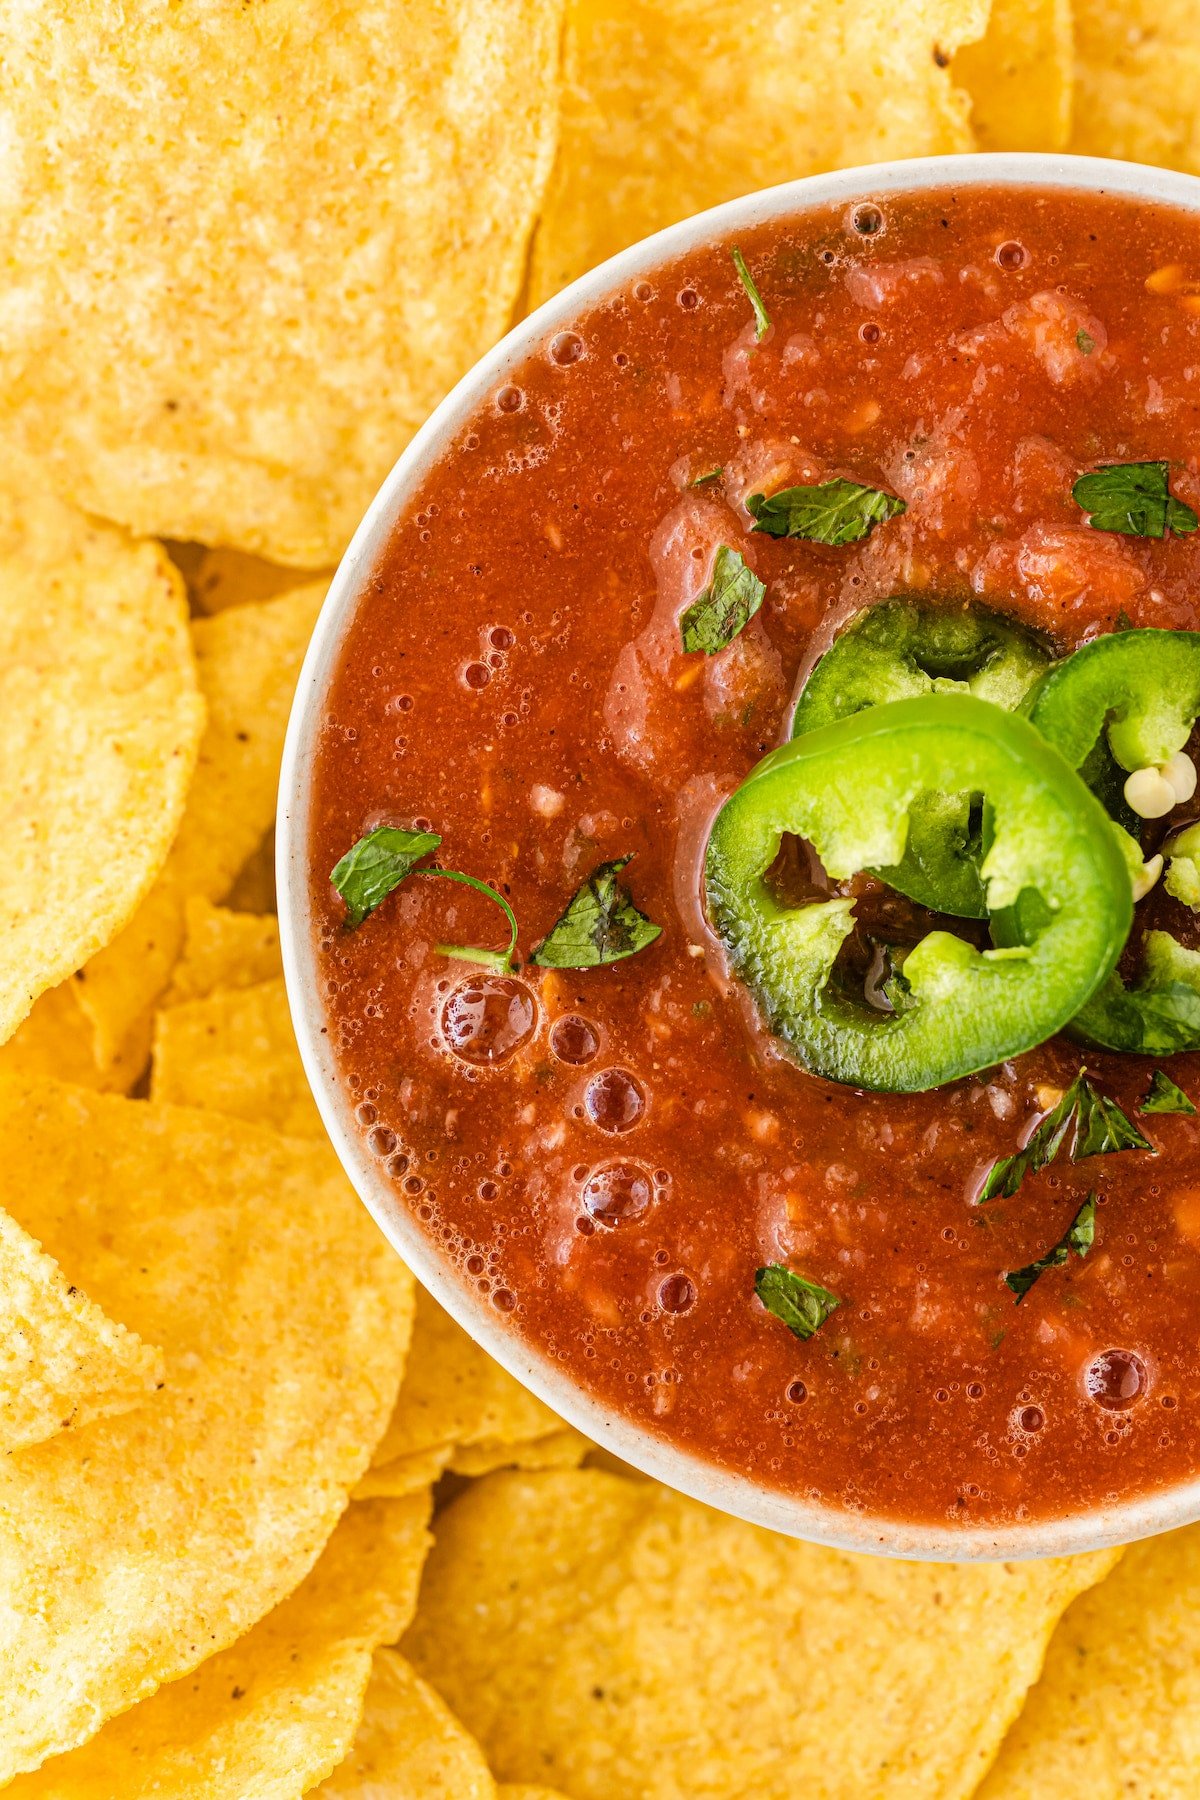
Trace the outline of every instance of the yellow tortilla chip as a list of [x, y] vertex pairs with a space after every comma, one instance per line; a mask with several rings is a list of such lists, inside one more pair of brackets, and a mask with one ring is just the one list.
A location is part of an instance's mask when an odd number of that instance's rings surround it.
[[91, 1087], [99, 1091], [124, 1092], [134, 1084], [145, 1067], [150, 1052], [151, 1034], [149, 1017], [140, 1019], [105, 1068], [99, 1065], [94, 1054], [92, 1028], [79, 1003], [77, 979], [72, 978], [41, 995], [31, 1011], [8, 1042], [0, 1046], [0, 1075], [32, 1080], [57, 1079]]
[[11, 1216], [0, 1210], [0, 1455], [44, 1441], [63, 1429], [120, 1413], [143, 1403], [163, 1382], [163, 1353], [111, 1319], [66, 1278], [61, 1268]]
[[523, 1444], [565, 1430], [561, 1420], [492, 1360], [424, 1290], [418, 1290], [412, 1345], [405, 1378], [394, 1414], [371, 1460], [376, 1469], [396, 1460], [443, 1446], [460, 1450], [482, 1443]]
[[273, 916], [239, 912], [215, 905], [200, 896], [192, 896], [185, 902], [183, 951], [162, 1004], [168, 1006], [209, 997], [217, 990], [244, 989], [282, 975], [278, 920]]
[[573, 1429], [565, 1427], [534, 1439], [514, 1444], [488, 1438], [456, 1450], [447, 1465], [454, 1474], [478, 1477], [498, 1469], [511, 1467], [524, 1470], [578, 1467], [592, 1447], [589, 1440]]
[[204, 719], [180, 578], [160, 546], [139, 542], [46, 496], [33, 494], [6, 477], [0, 488], [0, 1041], [10, 1038], [39, 995], [69, 976], [122, 930], [158, 875], [180, 822]]
[[434, 1449], [396, 1458], [381, 1467], [369, 1467], [354, 1488], [352, 1497], [357, 1500], [377, 1497], [400, 1498], [434, 1484], [447, 1469], [453, 1449], [453, 1445], [442, 1445]]
[[1070, 134], [1074, 63], [1072, 0], [993, 0], [987, 32], [979, 42], [965, 45], [954, 61], [954, 77], [971, 94], [971, 122], [982, 150], [1032, 151], [1065, 148]]
[[0, 1782], [84, 1741], [106, 1721], [231, 1643], [300, 1582], [328, 1536], [394, 1404], [411, 1316], [412, 1278], [382, 1239], [325, 1146], [296, 1143], [229, 1119], [46, 1084], [41, 1088], [0, 1084], [0, 1144], [10, 1211], [99, 1306], [165, 1351], [166, 1385], [142, 1408], [68, 1432], [0, 1461], [0, 1604], [8, 1672], [0, 1718]]
[[496, 1791], [500, 1800], [566, 1800], [558, 1791], [538, 1785], [518, 1783], [516, 1784], [499, 1784]]
[[1076, 0], [1077, 86], [1071, 149], [1085, 154], [1104, 155], [1200, 173], [1200, 21], [1190, 0]]
[[663, 226], [738, 195], [803, 175], [846, 165], [974, 148], [965, 100], [946, 66], [957, 48], [983, 34], [988, 0], [913, 0], [898, 10], [890, 0], [799, 0], [754, 15], [715, 0], [571, 0], [567, 12], [563, 114], [558, 153], [534, 243], [530, 303], [534, 305], [610, 255]]
[[277, 914], [278, 909], [275, 876], [275, 829], [273, 825], [243, 865], [226, 897], [226, 903], [232, 910], [261, 914]]
[[283, 980], [279, 979], [243, 989], [221, 989], [206, 998], [169, 1006], [157, 1014], [150, 1095], [157, 1101], [196, 1106], [270, 1126], [292, 1137], [320, 1137], [324, 1132], [296, 1046]]
[[[196, 553], [186, 568], [188, 591], [194, 607], [201, 614], [212, 615], [228, 608], [269, 599], [295, 585], [295, 570], [234, 549], [187, 546]], [[330, 569], [324, 572], [322, 578], [328, 580], [334, 572]]]
[[993, 1770], [979, 1791], [979, 1800], [1165, 1800], [1193, 1800], [1200, 1789], [1200, 1529], [1194, 1526], [1129, 1547], [1114, 1574], [1072, 1604], [1051, 1640], [1042, 1675], [1005, 1740]]
[[1115, 1554], [1016, 1564], [922, 1564], [839, 1553], [753, 1528], [654, 1484], [583, 1471], [493, 1475], [471, 1486], [441, 1515], [413, 1627], [401, 1647], [478, 1739], [500, 1780], [551, 1782], [579, 1800], [634, 1793], [642, 1800], [726, 1800], [750, 1794], [812, 1793], [826, 1800], [965, 1799], [979, 1779], [1040, 1667], [1046, 1641], [1069, 1601], [1113, 1567]]
[[480, 1748], [437, 1695], [396, 1651], [377, 1651], [367, 1691], [363, 1719], [349, 1756], [317, 1790], [324, 1800], [495, 1800], [496, 1788]]
[[296, 1591], [235, 1644], [110, 1723], [85, 1745], [19, 1779], [7, 1790], [14, 1800], [235, 1800], [295, 1800], [339, 1764], [356, 1738], [376, 1645], [394, 1640], [411, 1617], [428, 1537], [429, 1496], [405, 1501], [350, 1506], [312, 1570]]
[[216, 0], [128, 9], [119, 22], [74, 0], [43, 0], [0, 21], [0, 138], [13, 178], [0, 187], [0, 238], [5, 248], [6, 291], [0, 310], [0, 432], [79, 505], [164, 537], [238, 547], [306, 568], [334, 563], [405, 441], [457, 378], [503, 333], [522, 280], [528, 240], [545, 185], [557, 119], [558, 0], [441, 0], [420, 7], [389, 0], [299, 0], [244, 6]]
[[200, 683], [208, 704], [208, 722], [181, 826], [161, 875], [125, 930], [83, 970], [78, 999], [93, 1026], [97, 1061], [105, 1068], [166, 986], [183, 941], [186, 900], [196, 894], [215, 902], [224, 896], [247, 857], [256, 849], [274, 816], [282, 742], [299, 669], [324, 593], [323, 583], [303, 586], [261, 605], [238, 608], [194, 624], [193, 633]]

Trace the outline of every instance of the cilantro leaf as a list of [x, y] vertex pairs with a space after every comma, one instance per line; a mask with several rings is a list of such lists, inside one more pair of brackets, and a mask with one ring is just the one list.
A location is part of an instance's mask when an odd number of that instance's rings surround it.
[[1084, 1201], [1063, 1238], [1041, 1257], [1021, 1269], [1004, 1273], [1004, 1281], [1015, 1296], [1015, 1303], [1019, 1304], [1041, 1275], [1050, 1268], [1065, 1266], [1071, 1251], [1081, 1257], [1086, 1256], [1094, 1243], [1096, 1195], [1092, 1193]]
[[1071, 1153], [1072, 1161], [1078, 1161], [1091, 1156], [1131, 1150], [1146, 1150], [1156, 1154], [1153, 1146], [1114, 1101], [1100, 1094], [1082, 1072], [1078, 1080], [1079, 1093], [1075, 1133]]
[[810, 1339], [830, 1315], [842, 1303], [840, 1297], [782, 1265], [770, 1265], [756, 1270], [755, 1293], [766, 1309], [788, 1326], [795, 1336], [803, 1340]]
[[839, 478], [817, 486], [794, 486], [771, 495], [751, 494], [746, 501], [747, 509], [756, 522], [752, 530], [778, 537], [802, 538], [833, 546], [841, 546], [864, 539], [876, 525], [906, 511], [906, 503], [897, 497], [871, 487]]
[[1155, 1070], [1146, 1096], [1138, 1110], [1144, 1114], [1169, 1114], [1196, 1115], [1197, 1107], [1178, 1085], [1161, 1070]]
[[346, 904], [346, 929], [353, 930], [403, 881], [421, 858], [438, 847], [442, 841], [440, 834], [383, 826], [361, 837], [331, 870], [330, 880]]
[[1092, 529], [1160, 539], [1169, 531], [1179, 534], [1195, 531], [1200, 521], [1192, 508], [1169, 494], [1169, 462], [1156, 461], [1106, 465], [1078, 477], [1071, 491], [1078, 505], [1089, 515], [1088, 524]]
[[771, 326], [771, 321], [740, 249], [735, 245], [730, 253], [739, 279], [750, 301], [755, 320], [755, 333], [756, 341], [761, 341]]
[[987, 1175], [977, 1203], [985, 1203], [998, 1195], [1006, 1198], [1014, 1196], [1026, 1175], [1035, 1174], [1052, 1162], [1058, 1153], [1074, 1119], [1078, 1098], [1081, 1075], [1066, 1091], [1052, 1110], [1041, 1119], [1022, 1148], [1012, 1155], [997, 1160]]
[[638, 910], [625, 886], [616, 878], [630, 860], [628, 856], [600, 865], [577, 892], [553, 928], [532, 953], [529, 961], [538, 966], [556, 968], [585, 968], [609, 964], [648, 948], [661, 934], [661, 929]]
[[709, 470], [694, 477], [686, 484], [689, 489], [694, 489], [706, 486], [718, 480], [724, 472], [724, 465], [718, 465]]
[[1076, 334], [1076, 344], [1083, 355], [1091, 355], [1095, 349], [1095, 341], [1087, 331], [1081, 327]]
[[765, 586], [744, 561], [739, 552], [722, 543], [717, 550], [709, 583], [682, 615], [680, 622], [683, 651], [713, 654], [728, 646], [741, 632], [760, 608], [765, 594]]
[[1154, 1147], [1114, 1101], [1099, 1093], [1083, 1068], [1052, 1110], [1038, 1122], [1023, 1148], [1014, 1154], [997, 1160], [987, 1174], [976, 1204], [981, 1204], [998, 1196], [1013, 1197], [1026, 1175], [1036, 1174], [1056, 1158], [1073, 1126], [1070, 1156], [1076, 1162], [1091, 1156], [1129, 1150], [1146, 1150], [1156, 1154]]
[[507, 899], [494, 888], [471, 876], [453, 870], [427, 869], [418, 873], [463, 884], [486, 896], [499, 906], [505, 915], [510, 927], [510, 940], [506, 951], [491, 951], [475, 947], [444, 944], [437, 944], [438, 952], [452, 959], [478, 964], [497, 974], [510, 976], [516, 969], [514, 958], [518, 932], [516, 917]]

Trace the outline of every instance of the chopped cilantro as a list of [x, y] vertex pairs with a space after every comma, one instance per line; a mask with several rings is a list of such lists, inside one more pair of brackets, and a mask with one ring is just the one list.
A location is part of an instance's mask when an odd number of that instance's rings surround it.
[[347, 909], [345, 924], [348, 930], [356, 929], [405, 878], [421, 858], [438, 847], [442, 841], [439, 834], [384, 826], [366, 834], [340, 859], [331, 872], [330, 880], [344, 901]]
[[1071, 1154], [1073, 1162], [1090, 1156], [1130, 1150], [1147, 1150], [1154, 1154], [1154, 1147], [1114, 1101], [1100, 1094], [1082, 1072], [1078, 1080], [1079, 1093], [1076, 1128]]
[[1095, 341], [1085, 329], [1081, 328], [1076, 332], [1076, 344], [1083, 355], [1091, 355], [1095, 349]]
[[874, 526], [906, 511], [905, 501], [874, 488], [839, 478], [817, 486], [796, 486], [781, 490], [772, 495], [750, 494], [745, 503], [755, 522], [753, 530], [779, 537], [797, 537], [839, 547], [865, 538]]
[[1015, 1296], [1015, 1303], [1019, 1304], [1041, 1275], [1051, 1268], [1065, 1266], [1071, 1251], [1081, 1257], [1086, 1256], [1094, 1243], [1096, 1195], [1092, 1193], [1083, 1202], [1063, 1238], [1042, 1256], [1019, 1270], [1006, 1272], [1003, 1279]]
[[755, 333], [756, 341], [761, 341], [771, 326], [771, 321], [740, 249], [735, 246], [730, 253], [739, 279], [750, 301], [755, 320]]
[[1080, 476], [1072, 487], [1073, 498], [1088, 515], [1088, 524], [1094, 529], [1145, 537], [1162, 538], [1170, 531], [1178, 534], [1191, 533], [1200, 522], [1195, 511], [1169, 493], [1169, 464], [1165, 461], [1108, 464]]
[[755, 1293], [766, 1309], [785, 1324], [800, 1340], [810, 1339], [841, 1302], [840, 1297], [782, 1265], [771, 1265], [756, 1270]]
[[709, 583], [683, 614], [680, 623], [683, 651], [712, 654], [725, 648], [736, 638], [760, 608], [766, 591], [763, 583], [746, 564], [738, 551], [722, 543], [717, 550]]
[[347, 905], [346, 929], [355, 930], [372, 911], [413, 872], [423, 876], [452, 881], [471, 887], [494, 901], [504, 912], [511, 928], [510, 942], [506, 952], [495, 952], [464, 946], [438, 945], [439, 952], [456, 959], [479, 963], [500, 973], [512, 973], [518, 926], [509, 903], [495, 889], [469, 875], [449, 870], [415, 867], [422, 857], [439, 847], [443, 839], [436, 833], [382, 826], [362, 837], [332, 870], [330, 879]]
[[724, 471], [723, 465], [718, 465], [708, 471], [694, 477], [686, 484], [689, 489], [696, 489], [711, 484], [720, 478]]
[[1011, 1156], [998, 1159], [990, 1169], [977, 1200], [981, 1204], [998, 1196], [1010, 1197], [1016, 1193], [1026, 1175], [1036, 1174], [1056, 1158], [1073, 1126], [1071, 1160], [1076, 1162], [1091, 1156], [1129, 1150], [1146, 1150], [1154, 1153], [1154, 1147], [1114, 1101], [1100, 1094], [1082, 1069], [1054, 1107], [1038, 1122], [1024, 1146]]
[[661, 934], [661, 928], [638, 910], [625, 886], [616, 878], [630, 860], [628, 856], [600, 865], [577, 892], [553, 928], [532, 953], [530, 961], [539, 966], [555, 968], [584, 968], [609, 964], [648, 948]]
[[1170, 1114], [1193, 1115], [1197, 1112], [1196, 1106], [1181, 1088], [1161, 1070], [1155, 1070], [1146, 1096], [1138, 1109], [1144, 1114]]

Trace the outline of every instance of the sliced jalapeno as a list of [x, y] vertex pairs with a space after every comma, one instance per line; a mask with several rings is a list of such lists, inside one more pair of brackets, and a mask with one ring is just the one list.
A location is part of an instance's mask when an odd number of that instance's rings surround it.
[[[1030, 721], [1098, 793], [1113, 817], [1126, 829], [1139, 827], [1142, 817], [1163, 816], [1195, 789], [1195, 772], [1183, 751], [1200, 710], [1200, 633], [1146, 628], [1116, 632], [1087, 644], [1043, 674], [1031, 690], [1023, 707]], [[1200, 956], [1183, 948], [1168, 932], [1150, 932], [1146, 936], [1142, 970], [1129, 986], [1114, 971], [1070, 1026], [1072, 1035], [1101, 1048], [1156, 1055], [1200, 1048]]]
[[[967, 692], [1013, 711], [1051, 660], [1050, 646], [1007, 619], [974, 604], [929, 606], [898, 598], [869, 607], [852, 621], [811, 671], [798, 698], [793, 719], [793, 737], [885, 702], [937, 692]], [[927, 795], [913, 805], [904, 856], [895, 866], [871, 870], [892, 887], [928, 908], [955, 916], [984, 918], [988, 909], [978, 869], [982, 856], [980, 802], [966, 791]]]
[[[705, 858], [708, 915], [772, 1032], [806, 1069], [841, 1083], [890, 1091], [922, 1091], [1001, 1061], [1048, 1038], [1077, 1014], [1113, 969], [1133, 919], [1126, 867], [1106, 813], [1075, 772], [1022, 718], [970, 695], [951, 693], [893, 701], [808, 733], [767, 756], [725, 804], [714, 823]], [[979, 870], [990, 909], [1013, 907], [1024, 893], [1037, 892], [1044, 918], [1028, 944], [981, 951], [947, 931], [932, 931], [904, 957], [891, 1015], [872, 1009], [838, 980], [834, 963], [853, 926], [854, 901], [846, 897], [788, 907], [767, 880], [787, 832], [811, 841], [833, 880], [901, 864], [913, 809], [926, 795], [965, 792], [983, 794], [992, 820], [991, 844]]]

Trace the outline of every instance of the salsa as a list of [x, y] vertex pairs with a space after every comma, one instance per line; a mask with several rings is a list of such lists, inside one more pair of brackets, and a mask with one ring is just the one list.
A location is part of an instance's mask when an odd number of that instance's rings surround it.
[[[1191, 700], [1180, 700], [1200, 607], [1200, 224], [1187, 214], [1101, 195], [978, 188], [889, 197], [776, 221], [706, 245], [623, 289], [548, 338], [481, 406], [423, 484], [362, 590], [324, 706], [308, 853], [328, 1031], [366, 1143], [431, 1241], [513, 1331], [606, 1406], [705, 1459], [769, 1487], [880, 1517], [1001, 1526], [1140, 1496], [1200, 1473], [1200, 1056], [1191, 1049], [1199, 898]], [[738, 929], [757, 930], [740, 829], [757, 830], [769, 777], [779, 789], [769, 893], [844, 932], [828, 953], [867, 1052], [812, 1030], [813, 1004], [739, 953]], [[954, 934], [970, 967], [1041, 969], [989, 1013], [986, 984], [963, 987], [939, 1030], [909, 1031], [903, 1016], [929, 931]], [[987, 895], [999, 817], [1048, 820], [1032, 858], [1059, 881], [1075, 928]], [[884, 805], [895, 767], [878, 734], [899, 720], [916, 769], [959, 757], [964, 787], [931, 774], [929, 798]], [[844, 813], [882, 818], [844, 869], [822, 842], [841, 794]], [[1115, 681], [1146, 699], [1140, 751], [1125, 753], [1109, 691]], [[907, 1063], [875, 1052], [871, 1017], [921, 1047]], [[736, 877], [726, 918], [713, 858], [729, 843]], [[1130, 640], [1067, 683], [1073, 651]], [[1166, 736], [1152, 732], [1164, 687], [1178, 700]], [[1077, 747], [1084, 713], [1106, 741]]]

